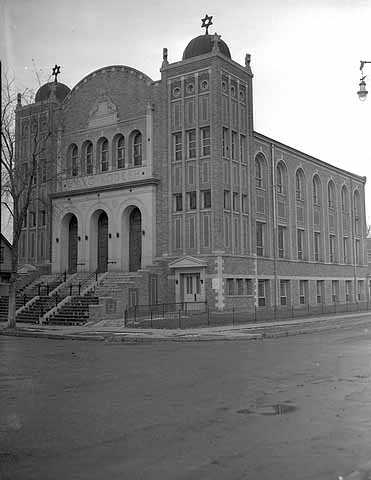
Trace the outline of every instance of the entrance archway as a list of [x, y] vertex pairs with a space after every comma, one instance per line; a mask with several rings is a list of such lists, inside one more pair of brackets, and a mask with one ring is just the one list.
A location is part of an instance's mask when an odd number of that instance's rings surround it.
[[106, 272], [108, 265], [108, 218], [107, 213], [103, 211], [99, 214], [97, 225], [98, 223], [97, 234], [97, 268], [98, 272]]
[[141, 212], [136, 206], [130, 213], [129, 222], [129, 271], [133, 272], [138, 270], [141, 268], [142, 246], [142, 223]]
[[69, 222], [68, 231], [68, 269], [69, 273], [75, 273], [77, 270], [78, 243], [78, 222], [76, 216], [72, 215]]

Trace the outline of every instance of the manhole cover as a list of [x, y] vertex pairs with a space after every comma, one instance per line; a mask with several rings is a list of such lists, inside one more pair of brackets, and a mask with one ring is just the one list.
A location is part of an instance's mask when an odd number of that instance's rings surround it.
[[267, 405], [259, 407], [254, 408], [242, 409], [238, 410], [237, 413], [251, 415], [264, 415], [269, 416], [278, 415], [282, 415], [293, 412], [298, 409], [295, 405], [287, 404], [282, 403], [282, 404]]

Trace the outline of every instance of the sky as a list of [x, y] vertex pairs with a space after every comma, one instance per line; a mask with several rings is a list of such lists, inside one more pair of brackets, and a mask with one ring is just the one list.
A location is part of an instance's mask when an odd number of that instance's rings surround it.
[[19, 90], [26, 88], [38, 89], [39, 80], [43, 83], [48, 80], [54, 63], [61, 65], [60, 80], [71, 88], [90, 72], [107, 65], [122, 64], [137, 68], [155, 80], [159, 80], [163, 46], [168, 48], [170, 62], [181, 60], [183, 51], [190, 40], [201, 33], [201, 19], [206, 13], [213, 16], [213, 24], [208, 33], [217, 32], [228, 45], [233, 59], [243, 65], [246, 52], [251, 54], [251, 65], [254, 76], [254, 129], [259, 132], [339, 167], [367, 177], [366, 194], [367, 223], [371, 223], [371, 63], [363, 69], [368, 76], [369, 99], [361, 103], [356, 95], [360, 77], [360, 60], [371, 60], [371, 1], [365, 0], [245, 0], [181, 2], [172, 0], [150, 1], [106, 0], [0, 0], [0, 55], [10, 75], [14, 76]]

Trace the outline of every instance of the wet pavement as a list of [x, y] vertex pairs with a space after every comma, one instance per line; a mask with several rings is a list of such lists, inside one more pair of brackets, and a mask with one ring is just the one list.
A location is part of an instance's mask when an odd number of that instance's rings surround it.
[[371, 332], [360, 326], [353, 329], [251, 342], [235, 341], [130, 345], [0, 336], [0, 478], [5, 480], [82, 479], [159, 479], [163, 480], [184, 479], [268, 479], [323, 480], [343, 478], [368, 478], [371, 455]]

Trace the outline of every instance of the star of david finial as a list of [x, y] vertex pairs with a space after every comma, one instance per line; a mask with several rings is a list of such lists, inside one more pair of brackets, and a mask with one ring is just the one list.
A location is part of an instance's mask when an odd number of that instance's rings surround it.
[[202, 24], [201, 28], [205, 28], [206, 30], [205, 34], [207, 35], [208, 33], [208, 28], [213, 24], [212, 21], [213, 16], [208, 16], [207, 13], [203, 19], [201, 19], [202, 23]]
[[52, 75], [54, 75], [54, 80], [57, 84], [57, 77], [60, 73], [60, 69], [61, 67], [56, 64], [55, 65], [52, 70]]

